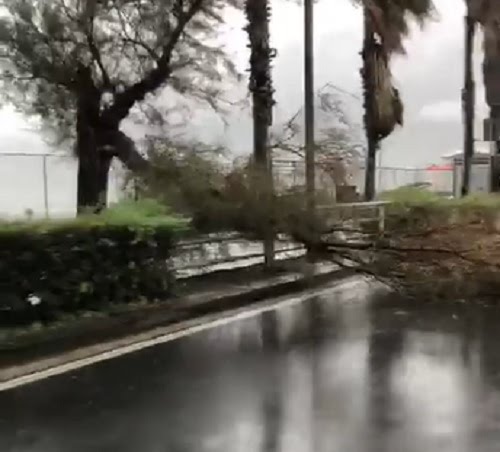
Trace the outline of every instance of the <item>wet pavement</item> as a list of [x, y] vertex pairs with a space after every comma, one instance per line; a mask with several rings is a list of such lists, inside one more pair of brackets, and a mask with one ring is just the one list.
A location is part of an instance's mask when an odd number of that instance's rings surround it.
[[135, 452], [429, 452], [498, 452], [500, 447], [500, 313], [497, 309], [458, 305], [440, 306], [424, 305], [414, 306], [402, 301], [374, 302], [369, 286], [350, 284], [303, 303], [264, 313], [132, 354], [0, 394], [0, 452], [75, 452], [98, 451]]

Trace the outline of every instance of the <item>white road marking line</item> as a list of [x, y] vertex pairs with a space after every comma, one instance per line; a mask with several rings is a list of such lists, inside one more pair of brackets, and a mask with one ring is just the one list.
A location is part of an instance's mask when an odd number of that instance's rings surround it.
[[257, 316], [262, 313], [299, 304], [309, 298], [328, 292], [343, 290], [347, 287], [358, 285], [360, 281], [359, 278], [339, 281], [329, 286], [310, 291], [306, 294], [294, 296], [286, 296], [286, 300], [278, 301], [283, 297], [258, 303], [255, 308], [240, 308], [241, 312], [237, 310], [231, 311], [221, 318], [210, 320], [215, 314], [196, 319], [198, 323], [192, 326], [187, 326], [180, 330], [164, 334], [150, 339], [142, 340], [132, 344], [123, 346], [88, 357], [75, 360], [8, 380], [0, 383], [0, 392], [5, 391], [29, 384], [91, 365], [138, 351], [157, 345], [162, 344], [187, 336], [228, 324], [237, 321]]

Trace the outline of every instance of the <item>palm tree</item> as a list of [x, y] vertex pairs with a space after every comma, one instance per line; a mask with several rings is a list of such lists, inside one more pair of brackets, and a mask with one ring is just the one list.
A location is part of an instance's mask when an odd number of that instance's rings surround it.
[[[264, 187], [265, 202], [270, 201], [272, 188], [271, 157], [269, 147], [269, 129], [272, 122], [272, 109], [274, 104], [271, 68], [271, 61], [275, 52], [270, 46], [269, 24], [270, 20], [270, 0], [246, 0], [245, 9], [247, 21], [246, 30], [249, 38], [250, 56], [250, 74], [249, 89], [252, 94], [253, 106], [253, 144], [254, 148], [253, 155], [254, 165], [258, 178], [263, 184], [257, 182], [256, 189], [260, 191]], [[270, 225], [264, 229], [268, 232], [264, 241], [266, 264], [271, 265], [274, 256], [273, 248], [274, 242]], [[272, 220], [261, 218], [262, 221]]]
[[473, 45], [477, 20], [474, 16], [473, 6], [474, 0], [466, 0], [465, 31], [464, 62], [464, 87], [462, 93], [462, 101], [464, 116], [464, 142], [463, 167], [462, 196], [468, 195], [470, 190], [471, 167], [474, 150], [474, 131], [475, 109], [475, 87], [473, 73]]
[[409, 34], [410, 19], [422, 24], [432, 15], [434, 8], [433, 0], [401, 0], [397, 1], [389, 0], [354, 0], [364, 6], [364, 36], [362, 54], [363, 65], [361, 70], [364, 98], [364, 121], [368, 147], [367, 152], [365, 183], [365, 200], [372, 200], [375, 195], [375, 170], [376, 154], [382, 140], [392, 133], [397, 124], [403, 125], [403, 106], [398, 91], [393, 85], [390, 67], [391, 57], [397, 53], [404, 53], [403, 39]]
[[265, 164], [269, 158], [268, 145], [269, 128], [272, 122], [273, 92], [271, 70], [271, 61], [273, 54], [270, 44], [269, 24], [270, 18], [270, 0], [247, 0], [245, 10], [247, 21], [246, 30], [249, 38], [250, 56], [250, 74], [249, 89], [252, 94], [253, 104], [254, 136], [254, 158], [257, 164]]
[[[500, 138], [497, 125], [500, 123], [500, 3], [496, 0], [466, 0], [468, 10], [467, 13], [471, 20], [480, 25], [483, 30], [484, 40], [483, 80], [485, 86], [486, 102], [490, 109], [489, 118], [497, 135], [490, 138], [496, 142], [495, 154], [500, 154]], [[500, 176], [499, 172], [500, 168], [495, 164], [492, 169], [492, 191], [500, 191]]]

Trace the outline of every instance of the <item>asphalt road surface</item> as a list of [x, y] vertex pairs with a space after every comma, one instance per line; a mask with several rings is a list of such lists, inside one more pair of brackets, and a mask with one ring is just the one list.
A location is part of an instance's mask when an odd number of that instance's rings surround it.
[[0, 393], [0, 452], [85, 452], [89, 451], [138, 452], [402, 452], [498, 452], [500, 447], [500, 315], [497, 309], [458, 305], [438, 307], [392, 300], [382, 303], [374, 301], [366, 286], [356, 287], [351, 285], [300, 304], [271, 311], [69, 373]]

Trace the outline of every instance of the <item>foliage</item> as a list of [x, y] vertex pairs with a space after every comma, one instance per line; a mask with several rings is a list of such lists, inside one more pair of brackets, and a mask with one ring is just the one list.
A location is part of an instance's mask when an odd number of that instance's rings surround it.
[[380, 197], [392, 203], [387, 206], [388, 213], [384, 237], [374, 242], [371, 254], [370, 272], [380, 278], [384, 278], [388, 283], [405, 292], [422, 300], [458, 300], [478, 298], [490, 298], [499, 292], [500, 288], [498, 273], [500, 269], [500, 242], [497, 235], [500, 228], [500, 196], [493, 194], [478, 194], [456, 199], [444, 198], [425, 190], [412, 188], [402, 188], [385, 194]]
[[223, 11], [229, 6], [241, 6], [241, 0], [162, 0], [148, 1], [126, 0], [53, 0], [13, 0], [4, 4], [0, 24], [0, 52], [7, 62], [1, 70], [2, 92], [6, 99], [28, 114], [36, 114], [66, 138], [74, 139], [79, 166], [77, 176], [77, 213], [90, 208], [98, 212], [106, 204], [107, 182], [112, 159], [116, 157], [130, 170], [143, 173], [149, 171], [151, 166], [120, 126], [131, 113], [168, 84], [170, 91], [204, 100], [216, 108], [219, 91], [228, 75], [236, 75], [235, 67], [215, 39], [223, 21]]
[[[317, 128], [316, 141], [316, 155], [317, 165], [327, 173], [331, 175], [336, 185], [347, 185], [352, 182], [349, 177], [350, 173], [356, 171], [359, 162], [364, 151], [361, 138], [360, 127], [354, 122], [349, 114], [345, 101], [340, 94], [344, 93], [331, 83], [327, 83], [317, 90], [315, 103], [316, 107], [315, 115]], [[303, 116], [305, 111], [301, 107], [295, 114], [284, 123], [279, 125], [272, 130], [271, 142], [274, 158], [280, 158], [282, 153], [286, 158], [297, 158], [304, 159], [305, 153], [304, 144]]]
[[224, 170], [222, 160], [223, 150], [195, 142], [185, 143], [163, 139], [151, 139], [148, 144], [147, 154], [154, 170], [140, 178], [134, 180], [136, 193], [139, 198], [152, 197], [169, 206], [176, 212], [192, 218], [195, 224], [200, 209], [205, 208], [212, 203], [216, 202], [218, 191], [224, 184]]
[[75, 122], [76, 94], [81, 68], [89, 68], [94, 84], [100, 92], [108, 116], [112, 114], [126, 115], [129, 111], [117, 112], [144, 100], [145, 96], [163, 86], [168, 79], [171, 88], [183, 94], [189, 94], [213, 103], [224, 73], [235, 73], [234, 67], [221, 48], [214, 43], [224, 8], [229, 5], [239, 6], [237, 0], [150, 1], [120, 0], [105, 1], [89, 0], [83, 2], [75, 0], [11, 0], [4, 4], [5, 13], [0, 20], [0, 49], [7, 62], [2, 71], [3, 96], [28, 114], [36, 114], [65, 131], [71, 130]]
[[364, 122], [367, 140], [367, 167], [365, 185], [365, 197], [368, 201], [375, 197], [375, 157], [381, 141], [391, 134], [396, 126], [403, 124], [404, 106], [398, 90], [394, 85], [390, 68], [391, 59], [395, 52], [404, 53], [403, 39], [409, 34], [411, 18], [422, 24], [430, 17], [434, 9], [433, 0], [353, 0], [363, 6], [364, 33], [362, 55], [363, 65], [360, 71], [362, 79], [364, 106]]
[[459, 215], [458, 220], [438, 222], [434, 216], [434, 223], [425, 229], [399, 230], [390, 231], [390, 249], [381, 251], [374, 259], [374, 268], [378, 275], [387, 277], [394, 284], [404, 291], [421, 299], [436, 300], [469, 300], [491, 298], [497, 300], [500, 289], [500, 282], [498, 275], [500, 268], [500, 242], [498, 238], [498, 223], [492, 228], [490, 222], [490, 211], [475, 206], [475, 213], [474, 217]]
[[[97, 219], [104, 222], [109, 225], [136, 225], [140, 227], [144, 227], [148, 226], [153, 227], [163, 226], [181, 229], [187, 227], [187, 220], [181, 218], [172, 214], [169, 208], [164, 204], [149, 198], [144, 198], [139, 201], [125, 200], [118, 203], [105, 210], [97, 216]], [[77, 221], [86, 221], [85, 217]]]
[[429, 203], [443, 201], [443, 198], [437, 194], [424, 188], [414, 187], [402, 187], [380, 193], [377, 197], [381, 200], [390, 202], [394, 204], [398, 204], [411, 205]]
[[500, 196], [495, 194], [475, 194], [462, 198], [449, 199], [422, 188], [405, 187], [383, 193], [378, 198], [390, 202], [388, 209], [388, 225], [402, 232], [406, 229], [410, 231], [461, 224], [480, 223], [491, 229], [496, 227], [497, 219], [500, 209]]
[[433, 0], [354, 0], [356, 3], [361, 4], [367, 9], [374, 27], [374, 31], [379, 37], [385, 53], [389, 55], [395, 52], [405, 53], [403, 42], [404, 38], [408, 36], [410, 29], [411, 18], [422, 26], [428, 18], [432, 18], [435, 12], [435, 8]]
[[[270, 226], [277, 232], [289, 232], [301, 228], [306, 219], [304, 210], [305, 204], [304, 187], [297, 187], [276, 193], [265, 175], [249, 161], [228, 163], [223, 154], [202, 144], [194, 144], [178, 147], [175, 143], [156, 140], [150, 143], [148, 154], [149, 158], [154, 164], [155, 171], [147, 174], [136, 186], [139, 197], [152, 197], [172, 207], [174, 211], [190, 218], [193, 230], [204, 232], [238, 231], [249, 235], [261, 237]], [[317, 205], [329, 205], [335, 201], [329, 193], [317, 190]]]
[[152, 301], [166, 299], [172, 287], [172, 279], [168, 261], [177, 236], [186, 226], [186, 222], [168, 214], [164, 207], [151, 201], [145, 201], [135, 205], [128, 203], [118, 205], [102, 215], [85, 215], [75, 220], [5, 223], [0, 226], [0, 292], [2, 296], [0, 304], [0, 325], [10, 325], [35, 321], [49, 321], [63, 313], [84, 310], [102, 309], [104, 304], [133, 302], [145, 299]]
[[398, 90], [394, 87], [390, 65], [391, 58], [394, 53], [404, 53], [403, 39], [409, 34], [411, 19], [422, 25], [433, 15], [435, 8], [432, 0], [355, 0], [364, 6], [365, 14], [365, 28], [364, 53], [363, 58], [365, 65], [362, 71], [364, 79], [364, 89], [370, 91], [369, 95], [374, 97], [368, 104], [372, 104], [371, 132], [378, 141], [389, 135], [397, 124], [403, 125], [403, 104], [400, 98]]

